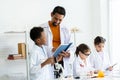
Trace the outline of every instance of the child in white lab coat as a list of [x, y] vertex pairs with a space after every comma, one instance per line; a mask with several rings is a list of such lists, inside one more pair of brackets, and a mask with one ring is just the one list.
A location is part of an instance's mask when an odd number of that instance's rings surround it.
[[93, 52], [92, 53], [89, 57], [92, 67], [96, 69], [96, 73], [97, 72], [100, 70], [104, 71], [109, 70], [107, 71], [112, 71], [113, 67], [111, 66], [110, 65], [110, 60], [108, 54], [109, 53], [107, 53], [103, 50], [105, 45], [105, 41], [106, 41], [103, 37], [99, 36], [97, 36], [94, 40], [95, 51]]
[[80, 44], [76, 49], [75, 53], [76, 55], [75, 59], [73, 63], [73, 76], [76, 77], [83, 75], [87, 75], [85, 76], [89, 75], [92, 75], [93, 74], [93, 70], [95, 69], [92, 68], [88, 59], [88, 55], [89, 56], [91, 52], [89, 47], [85, 44]]
[[[52, 75], [51, 71], [52, 67], [51, 67], [52, 65], [50, 64], [54, 64], [54, 58], [52, 57], [49, 58], [48, 54], [47, 50], [48, 51], [47, 47], [43, 45], [47, 44], [46, 43], [46, 39], [44, 31], [44, 29], [40, 27], [33, 27], [30, 32], [30, 38], [34, 41], [35, 45], [33, 47], [31, 52], [30, 53], [30, 80], [53, 80], [53, 76], [55, 75]], [[50, 51], [49, 52], [50, 54]]]

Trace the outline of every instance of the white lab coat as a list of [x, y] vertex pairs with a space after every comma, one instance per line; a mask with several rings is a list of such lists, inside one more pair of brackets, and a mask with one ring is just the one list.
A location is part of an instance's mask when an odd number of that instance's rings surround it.
[[101, 70], [105, 71], [110, 65], [110, 60], [108, 54], [109, 53], [103, 52], [99, 53], [96, 51], [94, 51], [94, 53], [93, 51], [89, 57], [92, 67], [93, 67], [97, 70]]
[[[61, 24], [60, 27], [60, 36], [61, 44], [67, 44], [71, 42], [72, 42], [71, 39], [70, 31], [64, 26]], [[49, 46], [52, 50], [53, 46], [52, 44], [53, 38], [53, 36], [49, 25], [48, 22], [40, 25], [40, 26], [44, 28], [47, 38], [47, 46]], [[64, 76], [67, 76], [69, 74], [69, 70], [70, 66], [72, 63], [73, 58], [74, 54], [74, 51], [72, 50], [73, 48], [71, 48], [70, 51], [71, 55], [70, 53], [70, 58], [63, 58], [64, 64], [64, 71], [63, 72]], [[73, 45], [71, 46], [73, 47]]]
[[77, 56], [76, 56], [74, 61], [73, 64], [73, 76], [75, 77], [83, 75], [82, 76], [84, 75], [85, 77], [90, 71], [94, 71], [94, 67], [93, 69], [90, 63], [88, 58], [86, 58], [86, 64], [84, 63], [82, 59], [81, 59], [79, 55]]
[[52, 68], [51, 64], [45, 65], [45, 66], [41, 68], [41, 63], [43, 63], [48, 57], [47, 50], [48, 50], [45, 46], [41, 46], [44, 48], [42, 48], [36, 45], [34, 45], [32, 51], [30, 53], [30, 80], [53, 80], [54, 76], [52, 71], [51, 73], [52, 69]]

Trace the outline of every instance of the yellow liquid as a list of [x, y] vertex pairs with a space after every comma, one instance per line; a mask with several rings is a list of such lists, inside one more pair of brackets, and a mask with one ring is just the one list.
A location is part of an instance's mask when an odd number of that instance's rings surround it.
[[104, 72], [103, 71], [99, 71], [98, 73], [98, 77], [104, 77]]

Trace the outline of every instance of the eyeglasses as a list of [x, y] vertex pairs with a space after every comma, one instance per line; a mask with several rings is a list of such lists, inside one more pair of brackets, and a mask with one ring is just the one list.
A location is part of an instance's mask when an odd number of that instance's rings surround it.
[[86, 56], [89, 56], [91, 54], [86, 54], [82, 53]]
[[80, 52], [86, 56], [89, 56], [91, 52], [88, 54], [87, 54], [83, 52]]

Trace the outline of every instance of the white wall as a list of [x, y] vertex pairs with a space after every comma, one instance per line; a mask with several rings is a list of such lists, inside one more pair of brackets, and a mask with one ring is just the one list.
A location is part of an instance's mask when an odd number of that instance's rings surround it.
[[92, 0], [92, 4], [91, 2], [92, 6], [92, 33], [93, 37], [92, 35], [93, 40], [96, 36], [103, 36], [106, 40], [105, 50], [106, 49], [110, 54], [109, 43], [110, 45], [109, 40], [109, 0]]
[[110, 7], [109, 11], [110, 9], [110, 26], [111, 24], [110, 29], [110, 41], [111, 45], [110, 43], [111, 54], [112, 62], [115, 63], [117, 62], [118, 64], [119, 71], [120, 69], [120, 61], [119, 63], [120, 59], [120, 56], [119, 51], [120, 53], [119, 49], [120, 51], [120, 37], [119, 39], [120, 32], [120, 28], [119, 30], [120, 24], [120, 8], [119, 10], [120, 4], [120, 0], [111, 0], [110, 3], [109, 7]]
[[[63, 1], [65, 0], [56, 1], [44, 0], [0, 0], [0, 12], [1, 10], [0, 17], [0, 24], [1, 28], [4, 27], [6, 28], [2, 30], [2, 31], [6, 31], [5, 29], [10, 30], [12, 29], [10, 28], [17, 30], [24, 30], [26, 26], [28, 27], [32, 26], [37, 25], [44, 22], [49, 20], [50, 18], [50, 13], [55, 6], [57, 5], [61, 5], [65, 7], [67, 11], [67, 15], [65, 21], [66, 23], [67, 21], [69, 26], [70, 24], [70, 27], [75, 26], [82, 26], [80, 27], [85, 26], [89, 26], [86, 24], [90, 23], [89, 24], [91, 23], [89, 22], [91, 13], [90, 12], [90, 4], [89, 0], [83, 1], [85, 0], [76, 0], [78, 1], [70, 0], [72, 1], [67, 0]], [[70, 6], [73, 5], [74, 2], [75, 6]], [[89, 31], [89, 28], [88, 29]]]
[[[102, 28], [106, 26], [106, 22], [103, 22], [106, 21], [106, 16], [104, 19], [104, 14], [106, 15], [103, 11], [107, 9], [105, 8], [102, 12], [101, 6], [104, 2], [104, 5], [107, 3], [102, 0], [103, 2], [102, 4], [101, 2], [101, 0], [64, 0], [0, 0], [0, 33], [2, 33], [6, 31], [21, 31], [26, 30], [27, 27], [28, 29], [28, 30], [32, 27], [36, 25], [38, 25], [49, 20], [50, 20], [50, 14], [53, 9], [56, 5], [60, 5], [66, 8], [67, 14], [63, 22], [68, 25], [68, 26], [71, 30], [72, 27], [78, 27], [80, 30], [80, 32], [76, 33], [76, 41], [77, 45], [81, 43], [85, 43], [89, 45], [92, 49], [93, 47], [93, 39], [98, 35], [105, 35], [102, 33], [103, 29]], [[14, 42], [14, 47], [12, 44], [11, 47], [15, 48], [17, 42], [24, 42], [24, 35], [20, 40], [19, 38], [20, 36], [16, 34], [16, 39], [13, 38], [13, 35], [6, 36], [8, 37], [7, 41], [7, 43], [5, 39], [5, 42], [1, 43], [1, 45], [5, 45], [2, 43], [6, 43], [6, 45], [5, 47], [7, 47], [9, 48], [9, 43]], [[2, 48], [3, 48], [4, 46], [0, 46], [0, 53], [4, 52]], [[3, 41], [3, 40], [4, 39], [0, 38], [0, 42]], [[16, 47], [15, 52], [17, 52], [17, 48]], [[101, 19], [101, 15], [103, 16]], [[10, 52], [8, 51], [5, 53]], [[102, 22], [103, 19], [104, 21]], [[106, 2], [107, 0], [105, 0]], [[103, 6], [105, 7], [107, 6]], [[12, 48], [11, 50], [13, 50]], [[72, 36], [73, 38], [73, 35]], [[15, 40], [17, 41], [14, 41]]]

